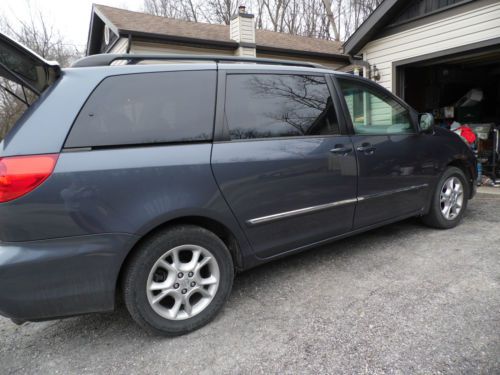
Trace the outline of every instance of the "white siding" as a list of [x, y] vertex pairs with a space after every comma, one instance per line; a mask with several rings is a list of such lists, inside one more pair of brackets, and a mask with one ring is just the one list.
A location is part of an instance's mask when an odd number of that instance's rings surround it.
[[236, 54], [237, 56], [250, 57], [256, 57], [256, 52], [255, 48], [239, 47], [237, 50]]
[[254, 18], [243, 17], [239, 16], [231, 20], [230, 25], [230, 38], [238, 42], [255, 43], [255, 31]]
[[[132, 40], [132, 44], [130, 53], [143, 54], [194, 54], [198, 55], [202, 54], [217, 55], [226, 55], [233, 56], [237, 54], [238, 50], [215, 49], [209, 48], [192, 47], [188, 46], [163, 43], [138, 42]], [[327, 67], [335, 69], [340, 67], [346, 63], [313, 57], [301, 57], [293, 55], [288, 56], [268, 54], [269, 53], [259, 53], [256, 57], [290, 60], [296, 61], [311, 62], [321, 64]], [[243, 56], [253, 56], [255, 49], [248, 49], [252, 51], [241, 51]]]
[[484, 6], [455, 15], [441, 20], [417, 27], [392, 35], [371, 41], [362, 50], [364, 59], [372, 65], [376, 65], [381, 77], [378, 83], [392, 91], [392, 63], [403, 60], [431, 53], [443, 51], [457, 47], [461, 47], [490, 39], [500, 37], [500, 2], [484, 1]]
[[389, 104], [377, 97], [370, 95], [369, 100], [367, 104], [371, 106], [371, 125], [375, 125], [386, 126], [391, 125], [393, 120], [392, 113], [392, 108]]
[[128, 40], [127, 38], [120, 38], [116, 44], [113, 47], [110, 52], [110, 53], [123, 54], [127, 52]]
[[165, 43], [159, 43], [137, 42], [132, 41], [131, 53], [142, 54], [189, 54], [202, 55], [206, 54], [213, 55], [234, 55], [233, 50], [217, 49], [205, 48], [193, 47], [182, 45], [177, 45]]
[[257, 52], [257, 58], [267, 58], [283, 60], [289, 60], [301, 62], [306, 62], [315, 63], [323, 65], [328, 68], [334, 69], [338, 69], [345, 66], [346, 62], [341, 62], [330, 59], [323, 59], [319, 57], [306, 57], [294, 55], [287, 55], [287, 56], [276, 54], [264, 52]]

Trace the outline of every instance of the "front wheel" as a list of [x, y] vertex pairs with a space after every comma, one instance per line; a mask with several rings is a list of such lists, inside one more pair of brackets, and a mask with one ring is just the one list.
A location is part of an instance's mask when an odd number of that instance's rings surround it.
[[180, 335], [201, 327], [213, 319], [225, 302], [231, 290], [234, 274], [234, 270], [231, 256], [225, 244], [213, 233], [200, 227], [190, 226], [179, 226], [156, 234], [144, 242], [136, 251], [128, 265], [123, 278], [123, 290], [125, 303], [133, 319], [147, 330], [153, 333], [170, 336]]
[[440, 229], [448, 229], [457, 226], [461, 220], [463, 216], [467, 206], [469, 194], [469, 186], [466, 177], [461, 169], [454, 167], [448, 167], [438, 183], [432, 198], [430, 209], [428, 214], [422, 217], [423, 222], [428, 226]]

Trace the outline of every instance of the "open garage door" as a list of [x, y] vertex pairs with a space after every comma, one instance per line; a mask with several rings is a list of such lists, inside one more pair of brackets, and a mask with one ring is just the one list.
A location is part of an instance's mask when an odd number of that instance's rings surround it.
[[435, 115], [436, 125], [449, 128], [454, 121], [470, 127], [475, 131], [478, 140], [471, 146], [476, 149], [485, 174], [495, 181], [496, 177], [500, 175], [498, 168], [499, 160], [498, 130], [500, 126], [500, 45], [495, 45], [487, 48], [413, 62], [396, 67], [396, 93], [420, 112], [430, 112]]

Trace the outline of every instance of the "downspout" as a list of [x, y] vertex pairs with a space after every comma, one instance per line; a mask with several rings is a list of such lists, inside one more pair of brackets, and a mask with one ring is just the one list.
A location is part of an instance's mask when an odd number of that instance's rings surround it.
[[132, 43], [132, 36], [129, 32], [128, 36], [128, 40], [127, 45], [126, 54], [130, 54], [131, 47]]
[[371, 78], [371, 67], [369, 63], [361, 58], [353, 58], [350, 54], [349, 56], [349, 60], [352, 65], [360, 66], [365, 67], [368, 73], [368, 77], [365, 78]]

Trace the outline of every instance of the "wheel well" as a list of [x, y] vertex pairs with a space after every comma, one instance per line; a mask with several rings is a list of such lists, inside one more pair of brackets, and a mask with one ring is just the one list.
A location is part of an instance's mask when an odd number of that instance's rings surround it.
[[127, 255], [121, 266], [117, 282], [116, 289], [117, 293], [121, 287], [121, 282], [124, 271], [133, 255], [145, 240], [157, 233], [171, 227], [181, 225], [196, 225], [212, 232], [222, 240], [229, 250], [236, 270], [242, 269], [242, 262], [240, 250], [238, 242], [236, 238], [226, 226], [215, 220], [204, 217], [192, 216], [174, 219], [166, 222], [154, 228], [140, 238]]
[[451, 162], [447, 165], [448, 167], [452, 166], [461, 169], [464, 173], [469, 183], [469, 194], [472, 195], [472, 188], [474, 183], [471, 170], [469, 168], [466, 163], [462, 160], [456, 159]]

